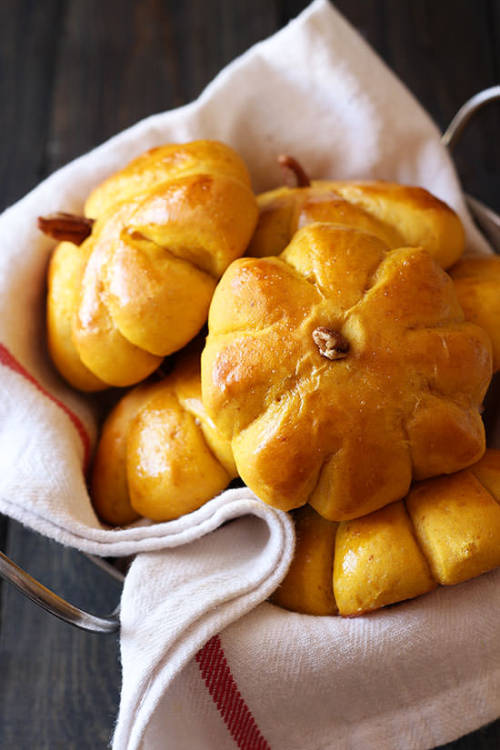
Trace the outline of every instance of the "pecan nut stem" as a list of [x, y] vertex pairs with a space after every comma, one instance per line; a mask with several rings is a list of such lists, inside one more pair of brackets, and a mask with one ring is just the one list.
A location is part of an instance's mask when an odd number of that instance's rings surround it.
[[313, 330], [312, 335], [313, 340], [319, 351], [322, 356], [332, 361], [345, 358], [348, 355], [350, 346], [348, 340], [338, 331], [323, 326], [319, 326]]
[[297, 187], [309, 187], [311, 183], [309, 177], [299, 162], [293, 157], [289, 155], [280, 155], [277, 159], [280, 166], [287, 172], [292, 172], [295, 178]]
[[92, 219], [63, 212], [57, 212], [44, 217], [38, 217], [38, 228], [45, 234], [59, 241], [69, 241], [79, 246], [91, 233], [94, 222]]

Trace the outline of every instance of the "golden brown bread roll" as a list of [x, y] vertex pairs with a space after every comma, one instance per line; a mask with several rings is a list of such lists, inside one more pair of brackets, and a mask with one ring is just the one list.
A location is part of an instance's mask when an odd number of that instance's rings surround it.
[[47, 336], [49, 353], [57, 369], [73, 387], [86, 392], [99, 391], [109, 386], [92, 373], [82, 362], [75, 347], [72, 337], [74, 318], [79, 302], [80, 279], [85, 265], [86, 256], [78, 246], [70, 242], [62, 242], [56, 248], [51, 257], [48, 274], [47, 319]]
[[199, 367], [199, 351], [193, 350], [182, 355], [174, 371], [161, 382], [141, 385], [126, 394], [113, 410], [105, 422], [94, 462], [91, 493], [97, 513], [105, 521], [113, 525], [124, 525], [142, 515], [156, 521], [171, 520], [196, 509], [223, 490], [236, 475], [229, 443], [218, 433], [202, 406]]
[[444, 203], [423, 188], [406, 186], [382, 181], [349, 182], [333, 181], [314, 181], [309, 185], [294, 188], [282, 187], [258, 196], [259, 221], [247, 254], [257, 257], [273, 256], [282, 252], [298, 229], [313, 222], [329, 222], [350, 226], [375, 235], [392, 249], [404, 246], [420, 246], [427, 250], [443, 268], [448, 268], [460, 258], [464, 249], [464, 232], [458, 216]]
[[335, 545], [335, 558], [333, 570], [333, 589], [339, 613], [344, 616], [362, 614], [384, 606], [418, 596], [434, 589], [437, 584], [431, 574], [428, 563], [417, 542], [403, 502], [399, 501], [369, 515], [339, 524]]
[[139, 410], [145, 403], [158, 384], [147, 383], [135, 388], [124, 395], [108, 416], [103, 425], [96, 451], [92, 468], [91, 487], [91, 495], [94, 507], [99, 517], [107, 523], [117, 526], [126, 525], [139, 518], [140, 514], [131, 507], [127, 476], [127, 437], [130, 426]]
[[[444, 585], [456, 584], [481, 574], [500, 564], [500, 509], [497, 500], [475, 475], [472, 471], [464, 471], [452, 476], [428, 480], [414, 487], [406, 499], [406, 505], [412, 521], [418, 541], [428, 560], [434, 576], [438, 582]], [[497, 462], [500, 467], [499, 452], [491, 453]]]
[[217, 288], [209, 311], [209, 336], [202, 357], [203, 401], [214, 422], [231, 443], [239, 475], [261, 499], [285, 511], [308, 502], [329, 521], [356, 518], [405, 496], [412, 480], [456, 471], [477, 461], [485, 451], [484, 430], [479, 411], [491, 374], [490, 342], [482, 329], [465, 322], [451, 280], [423, 249], [405, 248], [389, 251], [385, 243], [370, 234], [333, 224], [319, 223], [302, 228], [279, 257], [239, 259], [228, 268]]
[[293, 513], [296, 536], [296, 543], [293, 559], [285, 579], [271, 597], [271, 601], [281, 607], [296, 612], [315, 615], [333, 615], [338, 613], [332, 586], [332, 576], [336, 536], [338, 523], [325, 520], [309, 506], [304, 506]]
[[[48, 312], [50, 348], [54, 360], [64, 377], [76, 387], [91, 390], [108, 385], [125, 386], [139, 382], [156, 369], [164, 356], [180, 349], [194, 337], [206, 321], [209, 303], [218, 279], [229, 263], [245, 252], [257, 219], [257, 205], [251, 190], [248, 172], [241, 158], [229, 147], [215, 141], [198, 141], [182, 145], [169, 145], [154, 149], [141, 156], [96, 189], [85, 204], [86, 215], [96, 219], [89, 237], [73, 253], [57, 251], [51, 264]], [[68, 294], [64, 303], [55, 291], [70, 278], [77, 289]], [[64, 325], [58, 323], [59, 316], [65, 320]]]
[[273, 602], [287, 609], [308, 614], [335, 614], [337, 610], [342, 616], [355, 616], [426, 593], [439, 585], [453, 585], [475, 577], [500, 565], [500, 450], [488, 450], [482, 460], [468, 469], [447, 477], [439, 477], [415, 484], [407, 497], [367, 516], [338, 524], [324, 520], [310, 508], [302, 508], [294, 514], [297, 537], [296, 552], [287, 576], [272, 598]]
[[491, 339], [493, 352], [493, 368], [495, 373], [500, 370], [500, 256], [488, 256], [486, 257], [464, 258], [450, 270], [450, 274], [454, 280], [458, 298], [463, 309], [466, 319], [484, 328]]

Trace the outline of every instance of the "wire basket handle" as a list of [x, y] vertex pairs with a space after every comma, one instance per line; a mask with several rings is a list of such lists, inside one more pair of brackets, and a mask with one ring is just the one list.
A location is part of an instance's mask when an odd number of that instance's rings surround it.
[[74, 606], [48, 589], [9, 559], [6, 555], [0, 552], [0, 576], [15, 586], [23, 594], [40, 607], [62, 620], [85, 630], [102, 633], [113, 633], [119, 629], [119, 619], [117, 610], [107, 617], [99, 617], [86, 612]]
[[[459, 110], [452, 120], [442, 137], [441, 142], [452, 152], [467, 125], [476, 113], [487, 104], [500, 100], [500, 85], [496, 85], [480, 92], [469, 99]], [[489, 241], [496, 252], [500, 254], [500, 215], [483, 203], [470, 195], [466, 195], [466, 201], [470, 211], [483, 233]]]
[[472, 97], [459, 109], [441, 138], [442, 143], [452, 151], [466, 126], [475, 113], [485, 105], [489, 103], [500, 99], [500, 85], [497, 85], [481, 91]]

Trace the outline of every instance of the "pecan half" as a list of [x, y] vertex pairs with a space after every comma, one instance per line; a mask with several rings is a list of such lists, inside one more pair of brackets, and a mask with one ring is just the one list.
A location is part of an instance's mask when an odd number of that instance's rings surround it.
[[57, 212], [44, 217], [38, 217], [38, 227], [42, 232], [55, 239], [61, 241], [70, 241], [79, 246], [91, 233], [94, 222], [92, 219], [63, 212]]
[[291, 172], [295, 178], [297, 187], [309, 187], [311, 183], [307, 174], [299, 162], [293, 157], [289, 155], [280, 155], [277, 159], [280, 166], [286, 171], [286, 175], [288, 176], [288, 172]]
[[349, 349], [349, 343], [345, 337], [339, 332], [323, 326], [320, 326], [313, 330], [312, 335], [313, 340], [318, 349], [321, 356], [333, 361], [344, 358], [348, 355]]

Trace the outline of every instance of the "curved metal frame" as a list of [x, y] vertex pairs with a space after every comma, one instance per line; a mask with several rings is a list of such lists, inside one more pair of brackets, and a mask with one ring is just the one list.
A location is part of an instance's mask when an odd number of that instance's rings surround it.
[[36, 580], [13, 562], [4, 554], [0, 551], [0, 576], [14, 585], [23, 594], [39, 606], [60, 619], [85, 630], [102, 633], [112, 633], [118, 631], [119, 627], [118, 609], [107, 617], [98, 617], [76, 607], [54, 593]]
[[[119, 630], [119, 612], [118, 608], [107, 617], [98, 617], [70, 604], [41, 584], [0, 552], [0, 576], [17, 587], [19, 591], [45, 610], [62, 620], [82, 629], [102, 633], [113, 633]], [[500, 86], [495, 86], [480, 92], [467, 101], [456, 114], [442, 137], [442, 143], [451, 151], [458, 141], [465, 127], [476, 112], [486, 104], [500, 99]], [[500, 217], [486, 206], [475, 199], [467, 196], [468, 205], [472, 213], [498, 251], [500, 251]], [[106, 562], [88, 555], [98, 565], [116, 578], [123, 579], [121, 574], [113, 570]]]
[[481, 91], [472, 97], [459, 109], [441, 138], [442, 143], [451, 150], [454, 148], [467, 124], [477, 111], [490, 102], [500, 99], [500, 84]]
[[[452, 152], [467, 125], [473, 116], [487, 104], [500, 100], [500, 84], [477, 93], [462, 106], [452, 120], [441, 139], [442, 143]], [[496, 252], [500, 254], [500, 216], [482, 202], [466, 194], [467, 206], [479, 226], [493, 246]]]

